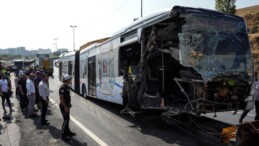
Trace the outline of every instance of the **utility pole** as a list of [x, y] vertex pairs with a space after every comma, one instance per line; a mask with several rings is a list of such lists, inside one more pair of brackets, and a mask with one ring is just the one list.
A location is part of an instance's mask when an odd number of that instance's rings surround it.
[[141, 0], [141, 19], [142, 17], [142, 12], [143, 4], [143, 0]]
[[75, 27], [78, 27], [76, 26], [71, 26], [73, 25], [69, 26], [73, 28], [73, 42], [74, 52], [75, 50], [75, 35], [74, 31]]
[[54, 38], [55, 41], [56, 51], [58, 50], [57, 43], [58, 38]]

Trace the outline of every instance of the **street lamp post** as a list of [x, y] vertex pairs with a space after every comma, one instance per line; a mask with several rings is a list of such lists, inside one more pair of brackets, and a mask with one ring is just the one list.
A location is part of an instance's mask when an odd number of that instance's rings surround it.
[[73, 42], [74, 52], [75, 50], [75, 35], [74, 31], [75, 27], [78, 27], [76, 26], [71, 26], [73, 25], [69, 26], [73, 28]]
[[56, 51], [58, 50], [57, 43], [58, 38], [54, 38], [55, 41]]
[[142, 18], [143, 6], [143, 1], [141, 0], [141, 18]]

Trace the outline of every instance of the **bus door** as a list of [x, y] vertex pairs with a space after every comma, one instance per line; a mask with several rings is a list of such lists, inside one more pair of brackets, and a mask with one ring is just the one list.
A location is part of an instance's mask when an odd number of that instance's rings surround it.
[[74, 74], [74, 70], [73, 63], [75, 62], [71, 61], [68, 61], [68, 75], [72, 76], [73, 77], [71, 83], [72, 83], [71, 86], [72, 89], [75, 90], [75, 84], [74, 79], [75, 81]]
[[59, 67], [59, 80], [62, 81], [63, 81], [62, 76], [62, 62], [60, 60]]
[[96, 96], [96, 57], [94, 56], [89, 58], [88, 59], [88, 92], [89, 96]]
[[68, 75], [71, 75], [72, 77], [72, 61], [69, 61], [68, 64]]

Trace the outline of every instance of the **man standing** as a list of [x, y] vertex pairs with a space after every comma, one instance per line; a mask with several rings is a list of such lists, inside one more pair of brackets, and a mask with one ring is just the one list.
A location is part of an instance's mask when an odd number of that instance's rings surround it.
[[74, 136], [77, 134], [72, 132], [71, 132], [69, 127], [70, 113], [70, 108], [72, 107], [71, 102], [71, 98], [70, 94], [69, 85], [71, 82], [72, 77], [68, 75], [64, 75], [63, 80], [63, 84], [60, 88], [59, 91], [60, 101], [60, 105], [59, 103], [60, 110], [62, 114], [63, 118], [62, 133], [62, 139], [65, 140], [69, 140], [69, 137]]
[[29, 101], [28, 110], [29, 117], [35, 117], [36, 115], [33, 110], [34, 109], [35, 99], [35, 88], [33, 80], [34, 78], [34, 73], [30, 73], [29, 77], [26, 82], [27, 96]]
[[2, 106], [5, 114], [7, 112], [5, 108], [5, 100], [7, 100], [7, 103], [9, 107], [11, 113], [13, 111], [12, 108], [10, 100], [10, 97], [8, 91], [8, 87], [9, 89], [8, 84], [8, 80], [7, 80], [5, 75], [3, 73], [0, 77], [0, 82], [1, 86], [2, 96], [1, 95], [2, 99]]
[[19, 79], [18, 74], [15, 73], [15, 76], [14, 81], [16, 90], [15, 93], [17, 99], [19, 95], [19, 88], [18, 83]]
[[27, 109], [28, 105], [27, 91], [26, 86], [26, 82], [27, 78], [25, 74], [21, 74], [20, 76], [20, 80], [18, 82], [19, 92], [20, 96], [19, 94], [20, 100], [20, 107], [22, 111], [25, 111]]
[[35, 80], [34, 78], [34, 83], [36, 88], [35, 89], [35, 102], [37, 105], [37, 106], [39, 110], [41, 106], [40, 105], [40, 97], [38, 87], [41, 80], [42, 80], [40, 71], [36, 71], [35, 75], [36, 74]]
[[49, 100], [49, 89], [47, 85], [48, 81], [48, 77], [45, 73], [42, 77], [42, 81], [39, 84], [39, 91], [40, 99], [42, 104], [41, 113], [41, 124], [44, 125], [48, 125], [50, 124], [46, 118], [47, 109]]

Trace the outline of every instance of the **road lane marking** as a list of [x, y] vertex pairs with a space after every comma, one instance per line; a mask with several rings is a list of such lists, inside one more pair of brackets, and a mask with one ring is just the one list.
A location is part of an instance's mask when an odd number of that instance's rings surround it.
[[[70, 114], [70, 119], [80, 128], [88, 135], [101, 146], [109, 146], [97, 136], [92, 132], [88, 129], [82, 124], [78, 121], [72, 116]], [[50, 98], [51, 99], [49, 99], [51, 103], [52, 103], [56, 106], [59, 107], [57, 103], [56, 104], [54, 100]]]

